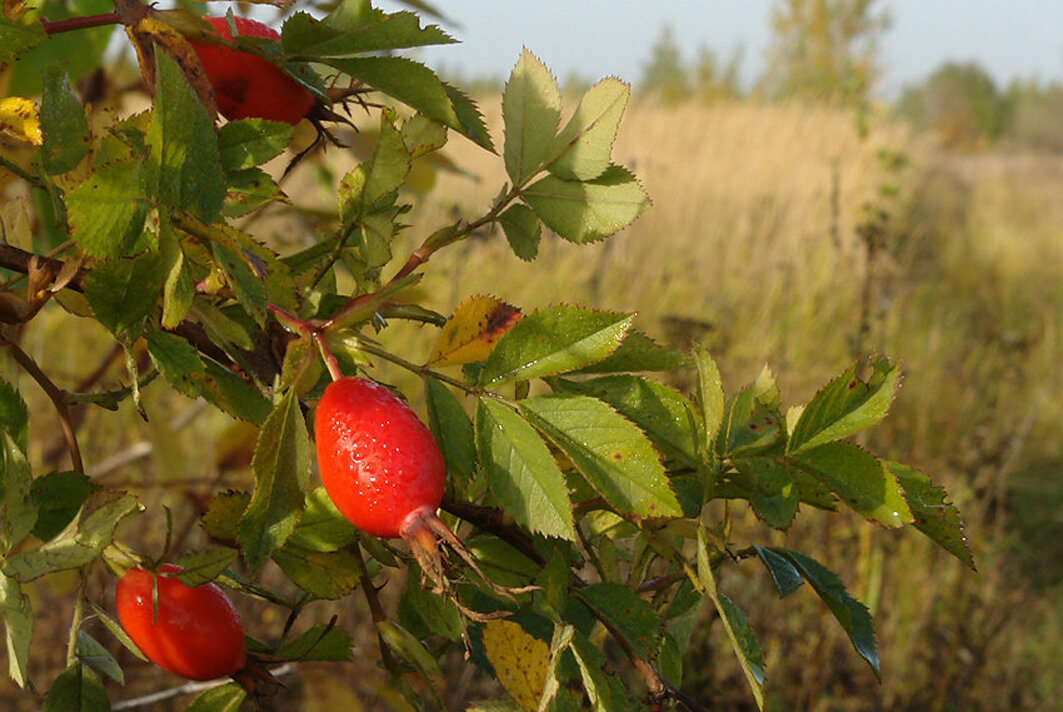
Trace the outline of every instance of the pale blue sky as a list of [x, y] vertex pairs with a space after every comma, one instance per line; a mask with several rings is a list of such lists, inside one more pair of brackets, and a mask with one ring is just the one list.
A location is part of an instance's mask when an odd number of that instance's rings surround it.
[[[435, 67], [443, 66], [470, 75], [506, 76], [524, 44], [538, 55], [562, 79], [574, 72], [590, 80], [613, 73], [637, 83], [650, 49], [665, 24], [670, 25], [686, 61], [693, 61], [702, 45], [711, 49], [724, 61], [739, 47], [744, 48], [743, 76], [749, 78], [760, 74], [768, 41], [771, 0], [432, 0], [435, 6], [462, 24], [459, 29], [449, 28], [463, 44], [426, 50], [421, 57]], [[1002, 85], [1014, 78], [1063, 79], [1063, 0], [886, 0], [882, 3], [893, 19], [881, 46], [886, 72], [879, 90], [891, 96], [906, 83], [919, 81], [946, 60], [977, 60]], [[399, 9], [398, 3], [381, 0], [374, 4], [386, 10]]]

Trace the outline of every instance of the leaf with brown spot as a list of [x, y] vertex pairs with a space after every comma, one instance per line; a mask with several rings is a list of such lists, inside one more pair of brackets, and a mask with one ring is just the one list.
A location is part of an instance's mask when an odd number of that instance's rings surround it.
[[149, 15], [130, 27], [125, 28], [135, 48], [143, 77], [148, 87], [153, 91], [155, 82], [155, 70], [156, 64], [154, 56], [156, 45], [160, 46], [174, 59], [181, 71], [212, 119], [216, 119], [218, 112], [214, 97], [213, 88], [195, 50], [182, 33], [168, 23]]
[[438, 337], [428, 363], [434, 366], [456, 365], [485, 360], [490, 354], [499, 338], [511, 328], [522, 316], [518, 308], [488, 295], [478, 295], [469, 298], [459, 306], [444, 325]]
[[526, 710], [532, 711], [536, 710], [545, 685], [550, 658], [549, 647], [545, 642], [530, 635], [517, 623], [504, 620], [493, 620], [486, 623], [483, 630], [483, 641], [487, 656], [493, 666], [500, 683], [513, 698]]

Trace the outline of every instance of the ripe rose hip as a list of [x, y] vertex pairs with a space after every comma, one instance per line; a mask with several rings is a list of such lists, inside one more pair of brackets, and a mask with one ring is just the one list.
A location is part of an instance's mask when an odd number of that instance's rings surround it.
[[[247, 661], [241, 621], [231, 602], [217, 584], [209, 583], [195, 587], [184, 586], [178, 579], [154, 574], [141, 568], [133, 568], [125, 573], [116, 585], [116, 608], [120, 624], [136, 645], [152, 662], [169, 671], [192, 680], [209, 680], [233, 674], [242, 669]], [[165, 564], [159, 568], [159, 573], [173, 573], [181, 571], [180, 566]], [[153, 578], [157, 589], [157, 613], [153, 600]]]
[[[261, 57], [214, 44], [197, 44], [193, 42], [193, 46], [213, 87], [217, 106], [221, 114], [228, 119], [259, 118], [295, 124], [305, 117], [317, 101], [312, 93], [278, 68]], [[242, 17], [233, 17], [239, 35], [279, 40], [280, 36], [275, 30], [257, 21]], [[205, 17], [223, 39], [232, 40], [226, 17]]]
[[403, 401], [383, 386], [363, 378], [344, 377], [333, 382], [326, 389], [315, 412], [315, 435], [318, 464], [323, 484], [330, 498], [342, 514], [355, 526], [373, 535], [384, 537], [406, 537], [429, 519], [438, 521], [434, 513], [440, 504], [445, 482], [445, 463], [430, 431]]

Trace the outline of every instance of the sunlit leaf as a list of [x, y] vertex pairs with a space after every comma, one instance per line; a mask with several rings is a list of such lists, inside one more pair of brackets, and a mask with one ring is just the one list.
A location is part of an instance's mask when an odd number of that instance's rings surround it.
[[502, 93], [502, 106], [505, 140], [504, 159], [507, 172], [514, 183], [521, 183], [542, 169], [552, 147], [560, 120], [561, 96], [556, 80], [543, 63], [527, 49], [523, 49], [519, 59], [508, 80]]
[[425, 382], [425, 394], [429, 427], [444, 457], [450, 482], [455, 491], [460, 494], [473, 478], [477, 462], [475, 437], [473, 425], [457, 397], [444, 385], [436, 379], [428, 378]]
[[176, 577], [186, 586], [195, 587], [213, 581], [225, 571], [238, 557], [238, 552], [234, 549], [223, 547], [219, 547], [208, 550], [189, 552], [181, 556], [176, 563], [183, 569]]
[[909, 466], [893, 462], [886, 462], [886, 466], [898, 481], [913, 515], [913, 526], [969, 567], [975, 569], [972, 553], [968, 545], [964, 525], [955, 506], [950, 502], [944, 488], [934, 485], [925, 474]]
[[529, 634], [518, 624], [507, 620], [494, 620], [486, 622], [482, 631], [484, 648], [499, 682], [523, 709], [534, 712], [537, 708], [545, 683], [550, 656], [548, 644]]
[[869, 519], [889, 527], [899, 527], [913, 521], [913, 516], [895, 476], [882, 461], [855, 445], [844, 442], [832, 442], [801, 452], [796, 459], [803, 469], [825, 485], [856, 512]]
[[38, 503], [31, 495], [32, 473], [24, 452], [13, 435], [5, 430], [0, 429], [0, 555], [5, 555], [30, 534], [38, 518]]
[[90, 136], [83, 106], [71, 88], [66, 73], [54, 64], [45, 74], [40, 116], [43, 141], [41, 155], [42, 165], [49, 174], [63, 173], [75, 168], [88, 151]]
[[624, 167], [612, 166], [595, 179], [587, 181], [567, 181], [551, 175], [542, 178], [526, 188], [522, 193], [523, 198], [545, 224], [562, 238], [577, 243], [596, 242], [612, 235], [631, 224], [650, 204], [649, 198], [633, 175]]
[[234, 681], [226, 684], [200, 692], [189, 704], [183, 712], [237, 712], [246, 697], [246, 692], [242, 686]]
[[486, 295], [478, 295], [469, 298], [459, 305], [440, 331], [428, 362], [431, 366], [445, 366], [485, 360], [490, 354], [499, 338], [522, 317], [519, 309], [496, 298]]
[[25, 687], [28, 681], [28, 662], [34, 624], [30, 599], [22, 590], [18, 581], [0, 571], [0, 618], [3, 622], [8, 663], [8, 672], [13, 681], [21, 687]]
[[570, 120], [557, 136], [551, 151], [557, 157], [549, 166], [550, 172], [560, 178], [567, 180], [591, 180], [597, 178], [609, 167], [612, 148], [623, 112], [630, 96], [630, 86], [613, 76], [602, 80], [587, 90]]

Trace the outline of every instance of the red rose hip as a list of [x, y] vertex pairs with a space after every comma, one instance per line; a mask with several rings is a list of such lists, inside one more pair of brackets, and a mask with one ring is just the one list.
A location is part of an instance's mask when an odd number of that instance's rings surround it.
[[363, 378], [344, 377], [333, 382], [326, 389], [315, 411], [315, 435], [317, 459], [322, 482], [330, 498], [345, 518], [360, 529], [380, 537], [405, 537], [422, 522], [433, 518], [442, 498], [445, 481], [445, 462], [430, 431], [405, 402], [381, 385]]
[[[316, 102], [313, 94], [276, 66], [260, 57], [219, 45], [193, 43], [193, 46], [214, 89], [215, 101], [221, 114], [228, 119], [259, 118], [295, 124], [305, 117]], [[242, 17], [233, 17], [239, 35], [279, 40], [280, 36], [275, 30], [257, 21]], [[232, 35], [225, 17], [205, 17], [223, 39], [232, 40]]]
[[[192, 587], [186, 586], [177, 579], [152, 573], [141, 568], [133, 568], [125, 573], [116, 585], [116, 609], [121, 626], [141, 651], [155, 664], [173, 673], [192, 680], [209, 680], [233, 674], [242, 669], [247, 661], [241, 621], [234, 607], [220, 587], [213, 583]], [[172, 564], [165, 564], [159, 568], [159, 573], [178, 573], [182, 568]], [[153, 578], [157, 589], [157, 614], [153, 600]]]

